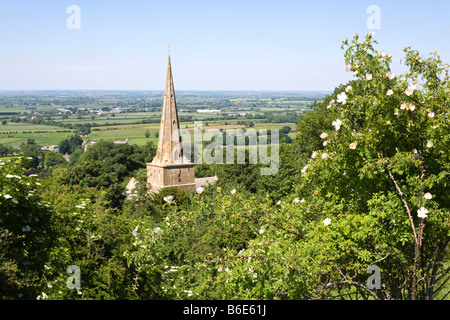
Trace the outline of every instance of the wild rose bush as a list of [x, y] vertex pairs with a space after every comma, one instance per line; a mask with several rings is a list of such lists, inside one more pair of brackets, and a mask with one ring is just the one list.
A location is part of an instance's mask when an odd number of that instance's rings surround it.
[[[358, 79], [353, 87], [347, 86], [345, 92], [347, 98], [328, 106], [336, 130], [329, 134], [329, 142], [324, 149], [316, 151], [328, 156], [312, 160], [305, 176], [305, 186], [314, 186], [324, 204], [318, 208], [340, 213], [331, 217], [330, 230], [338, 228], [334, 234], [339, 243], [339, 250], [350, 250], [355, 262], [367, 261], [361, 268], [371, 263], [380, 267], [385, 280], [384, 287], [375, 297], [382, 298], [432, 298], [438, 274], [446, 275], [442, 262], [448, 258], [449, 229], [448, 194], [446, 187], [449, 171], [448, 109], [449, 89], [448, 68], [435, 53], [428, 59], [421, 58], [417, 51], [405, 48], [405, 63], [410, 69], [406, 74], [396, 76], [390, 68], [392, 56], [374, 50], [372, 36], [370, 32], [360, 44], [356, 35], [351, 43], [344, 41], [346, 67]], [[340, 270], [341, 279], [336, 278], [337, 283], [352, 281], [351, 273]], [[362, 268], [351, 270], [359, 274], [364, 273]], [[344, 230], [349, 227], [353, 230], [346, 235]], [[364, 291], [363, 283], [358, 283]], [[350, 240], [351, 246], [345, 245]]]

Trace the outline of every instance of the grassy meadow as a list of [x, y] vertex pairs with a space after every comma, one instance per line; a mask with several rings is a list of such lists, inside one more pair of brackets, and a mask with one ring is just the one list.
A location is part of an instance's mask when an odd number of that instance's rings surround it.
[[[15, 95], [10, 93], [2, 95], [0, 91], [0, 144], [18, 147], [29, 139], [34, 139], [39, 146], [58, 145], [60, 141], [77, 132], [80, 126], [90, 126], [90, 133], [84, 138], [90, 141], [109, 140], [124, 140], [128, 139], [128, 143], [142, 145], [150, 141], [157, 145], [162, 105], [161, 97], [147, 96], [142, 93], [125, 93], [111, 94], [74, 92], [63, 96], [50, 92], [35, 95], [19, 92]], [[295, 126], [300, 116], [306, 112], [313, 101], [323, 99], [323, 93], [313, 96], [300, 93], [294, 94], [270, 93], [235, 93], [220, 93], [209, 92], [201, 94], [182, 93], [177, 97], [178, 115], [180, 122], [180, 129], [194, 128], [194, 121], [202, 121], [203, 130], [234, 128], [238, 127], [259, 129], [279, 129], [285, 126], [291, 127], [290, 137], [295, 138]], [[202, 109], [221, 110], [218, 114], [197, 112]], [[116, 108], [124, 108], [119, 114], [111, 111]], [[71, 111], [66, 113], [57, 112], [62, 109]]]

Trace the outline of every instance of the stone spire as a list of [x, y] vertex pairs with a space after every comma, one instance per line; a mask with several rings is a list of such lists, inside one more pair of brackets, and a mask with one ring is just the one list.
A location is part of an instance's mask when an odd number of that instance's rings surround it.
[[170, 56], [169, 56], [165, 89], [159, 137], [156, 155], [151, 163], [160, 164], [172, 164], [183, 163], [183, 152], [181, 142], [176, 104], [175, 93], [173, 82], [171, 65]]

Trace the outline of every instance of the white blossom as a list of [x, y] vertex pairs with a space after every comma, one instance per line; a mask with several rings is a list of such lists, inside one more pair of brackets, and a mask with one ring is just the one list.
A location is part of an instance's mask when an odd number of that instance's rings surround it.
[[173, 200], [174, 197], [171, 195], [169, 195], [165, 197], [162, 199], [166, 202], [170, 202], [169, 203]]
[[337, 95], [337, 102], [339, 103], [346, 104], [347, 96], [345, 93], [346, 92], [343, 92]]
[[331, 123], [333, 124], [331, 125], [335, 126], [335, 129], [338, 130], [339, 130], [341, 125], [342, 125], [342, 121], [339, 119], [337, 119]]
[[138, 235], [138, 231], [137, 233], [139, 226], [135, 226], [137, 227], [133, 230], [132, 234], [133, 236], [137, 236]]
[[198, 187], [197, 189], [196, 187], [196, 191], [199, 195], [200, 194], [204, 191], [204, 188], [202, 187]]
[[426, 218], [427, 216], [428, 210], [426, 208], [422, 207], [421, 208], [420, 207], [418, 211], [417, 211], [419, 219], [420, 218]]
[[409, 96], [414, 93], [414, 90], [418, 87], [415, 85], [411, 84], [405, 89], [405, 93], [408, 97]]
[[4, 177], [9, 178], [14, 178], [21, 179], [21, 177], [17, 175], [14, 175], [8, 174]]

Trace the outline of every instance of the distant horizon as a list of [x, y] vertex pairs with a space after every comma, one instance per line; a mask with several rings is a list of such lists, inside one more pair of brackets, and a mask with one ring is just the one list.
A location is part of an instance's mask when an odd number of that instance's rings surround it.
[[[274, 89], [220, 89], [176, 89], [176, 92], [238, 92], [334, 92], [329, 90], [306, 90]], [[30, 92], [49, 92], [72, 91], [127, 91], [131, 92], [136, 91], [151, 91], [164, 92], [164, 89], [0, 89], [0, 92], [23, 92], [21, 91]]]
[[[158, 90], [120, 89], [54, 89], [38, 90], [24, 89], [22, 90], [0, 90], [0, 97], [19, 95], [21, 94], [32, 95], [38, 94], [39, 95], [66, 94], [76, 95], [91, 94], [95, 94], [99, 95], [104, 94], [114, 95], [115, 93], [120, 94], [124, 94], [159, 95], [164, 96], [164, 90]], [[211, 94], [218, 93], [233, 95], [253, 94], [278, 95], [286, 94], [291, 95], [293, 94], [298, 95], [329, 95], [334, 91], [318, 90], [215, 90], [211, 89], [203, 90], [186, 90], [180, 89], [174, 91], [177, 97], [195, 94]]]

